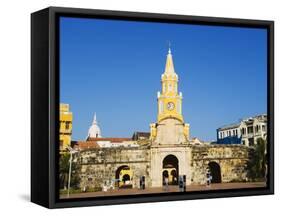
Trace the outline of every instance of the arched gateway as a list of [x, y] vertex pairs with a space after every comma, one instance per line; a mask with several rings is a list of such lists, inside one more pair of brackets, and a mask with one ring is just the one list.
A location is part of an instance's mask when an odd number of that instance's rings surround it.
[[211, 182], [214, 183], [221, 183], [221, 169], [219, 164], [215, 162], [211, 162], [208, 164], [209, 168], [212, 178]]
[[131, 188], [132, 186], [132, 171], [129, 166], [125, 165], [123, 166], [121, 166], [116, 170], [115, 175], [115, 179], [117, 179], [117, 185], [115, 185], [119, 188]]
[[179, 162], [176, 156], [172, 155], [168, 155], [163, 159], [162, 166], [163, 170], [162, 171], [162, 178], [163, 186], [165, 183], [165, 178], [168, 178], [168, 184], [173, 185], [177, 185], [178, 183], [178, 177], [179, 169], [178, 164]]

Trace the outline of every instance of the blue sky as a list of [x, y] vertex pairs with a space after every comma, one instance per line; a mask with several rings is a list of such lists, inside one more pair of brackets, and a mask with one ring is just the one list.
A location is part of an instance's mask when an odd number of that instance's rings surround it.
[[73, 115], [73, 140], [81, 140], [85, 139], [95, 111], [104, 137], [131, 137], [134, 131], [149, 131], [149, 124], [157, 121], [157, 91], [161, 91], [160, 79], [164, 69], [168, 47], [166, 41], [170, 41], [176, 71], [179, 76], [179, 89], [183, 94], [183, 113], [185, 121], [190, 124], [191, 137], [197, 137], [204, 140], [216, 140], [216, 128], [226, 124], [236, 122], [241, 118], [267, 112], [267, 43], [266, 29], [173, 24], [77, 18], [60, 18], [60, 102], [69, 104]]

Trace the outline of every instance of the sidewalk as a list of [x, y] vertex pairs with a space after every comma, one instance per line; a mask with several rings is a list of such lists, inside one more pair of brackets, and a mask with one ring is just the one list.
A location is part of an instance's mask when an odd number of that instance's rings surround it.
[[[74, 194], [70, 194], [70, 198], [81, 198], [92, 197], [109, 196], [130, 195], [146, 194], [159, 193], [175, 192], [179, 192], [179, 187], [177, 186], [169, 186], [169, 190], [165, 191], [164, 187], [148, 188], [144, 189], [146, 190], [141, 190], [136, 188], [130, 189], [120, 189], [110, 190], [106, 192], [99, 191], [99, 192], [78, 193]], [[265, 187], [265, 182], [256, 182], [252, 183], [227, 183], [211, 184], [210, 186], [202, 185], [191, 185], [187, 186], [186, 191], [203, 191], [210, 190], [227, 189], [231, 189], [250, 188], [254, 188]], [[62, 199], [67, 199], [67, 196], [68, 195], [64, 194], [59, 197]]]

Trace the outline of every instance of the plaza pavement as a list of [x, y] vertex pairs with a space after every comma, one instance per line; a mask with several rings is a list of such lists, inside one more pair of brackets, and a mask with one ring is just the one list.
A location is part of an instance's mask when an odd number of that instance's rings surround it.
[[[96, 197], [109, 196], [132, 195], [145, 194], [160, 193], [175, 192], [179, 192], [179, 187], [177, 186], [169, 186], [167, 191], [164, 187], [146, 188], [145, 190], [141, 190], [137, 188], [127, 189], [119, 189], [109, 190], [106, 192], [101, 191], [97, 192], [89, 192], [70, 194], [69, 198], [79, 198]], [[233, 189], [254, 188], [258, 188], [265, 187], [267, 183], [263, 182], [255, 182], [253, 183], [225, 183], [211, 184], [210, 186], [202, 185], [193, 185], [187, 186], [186, 191], [205, 191], [210, 190], [229, 189]], [[67, 194], [60, 195], [61, 200], [62, 199], [68, 199]]]

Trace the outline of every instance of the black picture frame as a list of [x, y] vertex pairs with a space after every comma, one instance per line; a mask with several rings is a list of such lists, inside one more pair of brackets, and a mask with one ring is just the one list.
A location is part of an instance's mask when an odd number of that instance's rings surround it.
[[[50, 7], [45, 9], [32, 13], [31, 18], [31, 201], [48, 208], [56, 208], [86, 206], [137, 203], [169, 201], [229, 197], [261, 195], [274, 194], [274, 21], [239, 19], [165, 14], [147, 13], [102, 10], [85, 9], [54, 7]], [[188, 192], [184, 193], [180, 192], [172, 193], [102, 197], [62, 200], [58, 199], [58, 159], [59, 155], [58, 146], [54, 144], [59, 142], [59, 61], [59, 42], [58, 38], [59, 32], [58, 20], [60, 16], [112, 19], [125, 20], [131, 20], [149, 22], [156, 22], [226, 26], [234, 26], [254, 28], [267, 28], [267, 63], [267, 87], [268, 102], [267, 107], [268, 113], [268, 143], [267, 147], [268, 157], [268, 182], [267, 187], [263, 188], [218, 190], [214, 191]]]

